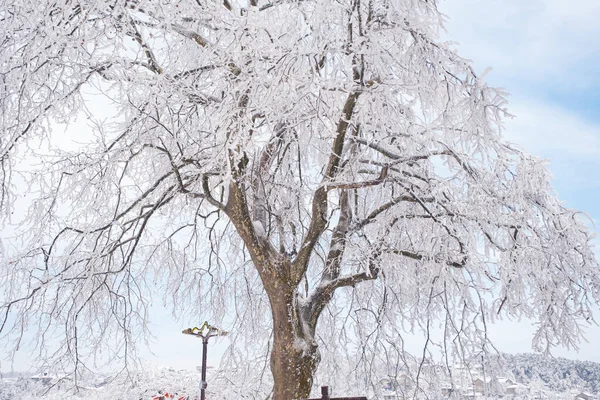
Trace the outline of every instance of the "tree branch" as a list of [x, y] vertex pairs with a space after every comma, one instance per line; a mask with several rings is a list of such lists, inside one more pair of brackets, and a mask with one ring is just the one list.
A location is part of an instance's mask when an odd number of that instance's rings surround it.
[[354, 286], [359, 283], [366, 281], [377, 279], [380, 269], [378, 262], [381, 251], [377, 249], [369, 262], [369, 271], [341, 277], [338, 276], [331, 280], [324, 280], [317, 286], [306, 304], [302, 309], [303, 317], [308, 324], [313, 334], [319, 317], [325, 306], [329, 303], [335, 292], [338, 288], [345, 287]]
[[204, 198], [212, 205], [216, 207], [221, 210], [225, 210], [226, 206], [214, 198], [210, 190], [209, 181], [209, 176], [205, 174], [202, 177], [202, 187], [204, 194]]
[[148, 69], [153, 72], [157, 74], [162, 74], [163, 69], [157, 61], [153, 51], [151, 49], [143, 39], [133, 19], [130, 17], [130, 24], [133, 29], [133, 32], [129, 32], [129, 35], [133, 37], [143, 50], [145, 54], [148, 61]]
[[342, 117], [338, 123], [336, 133], [328, 163], [323, 179], [323, 185], [315, 190], [312, 203], [311, 219], [308, 230], [301, 247], [296, 258], [293, 262], [293, 277], [299, 283], [301, 278], [305, 272], [311, 255], [315, 245], [327, 226], [328, 219], [327, 214], [327, 193], [326, 184], [330, 181], [337, 175], [344, 147], [344, 143], [349, 124], [351, 119], [358, 99], [360, 95], [360, 91], [356, 91], [349, 94], [344, 105]]
[[[388, 210], [399, 203], [403, 202], [420, 203], [413, 195], [403, 195], [394, 198], [388, 202], [383, 204], [376, 209], [371, 212], [368, 216], [361, 220], [353, 224], [353, 230], [359, 230], [370, 223], [374, 221], [379, 215]], [[425, 198], [420, 201], [429, 202], [433, 202], [436, 200], [433, 198]]]
[[369, 187], [378, 185], [384, 182], [386, 177], [387, 177], [389, 168], [387, 167], [383, 167], [378, 178], [369, 181], [346, 183], [342, 183], [328, 184], [326, 187], [328, 191], [334, 189], [357, 189]]
[[[404, 250], [388, 249], [384, 251], [394, 254], [398, 255], [415, 260], [419, 261], [433, 259], [436, 261], [440, 260], [437, 256], [431, 257], [424, 256], [418, 253], [413, 252]], [[466, 254], [460, 262], [447, 260], [446, 259], [445, 264], [456, 268], [462, 268], [466, 265], [467, 259]]]

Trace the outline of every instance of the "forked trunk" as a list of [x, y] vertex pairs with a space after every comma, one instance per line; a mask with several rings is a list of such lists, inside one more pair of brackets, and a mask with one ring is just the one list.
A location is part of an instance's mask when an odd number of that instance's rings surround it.
[[244, 191], [232, 183], [226, 209], [227, 213], [247, 247], [253, 262], [260, 276], [270, 302], [272, 314], [274, 338], [270, 363], [274, 381], [273, 400], [291, 400], [308, 398], [312, 386], [313, 376], [320, 359], [317, 346], [314, 340], [314, 334], [317, 318], [307, 318], [305, 310], [300, 311], [296, 300], [296, 290], [305, 267], [298, 269], [298, 265], [292, 265], [289, 259], [276, 251], [262, 233], [256, 231], [257, 224], [264, 229], [265, 224], [252, 222], [250, 218]]

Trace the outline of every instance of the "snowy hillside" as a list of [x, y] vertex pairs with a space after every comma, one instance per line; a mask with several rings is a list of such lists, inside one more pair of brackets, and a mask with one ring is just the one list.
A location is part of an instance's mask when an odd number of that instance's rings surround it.
[[563, 358], [551, 358], [536, 354], [527, 353], [525, 354], [503, 354], [508, 367], [512, 372], [517, 381], [524, 384], [528, 384], [532, 382], [541, 381], [550, 389], [555, 391], [562, 392], [571, 389], [583, 389], [589, 392], [600, 394], [600, 363], [587, 361], [571, 360]]

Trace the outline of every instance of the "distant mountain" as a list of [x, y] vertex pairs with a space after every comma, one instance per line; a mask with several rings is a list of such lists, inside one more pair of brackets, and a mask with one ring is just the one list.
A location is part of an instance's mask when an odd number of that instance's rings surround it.
[[585, 361], [571, 360], [563, 358], [554, 358], [536, 354], [527, 353], [525, 354], [503, 354], [506, 365], [512, 372], [515, 378], [519, 383], [528, 384], [535, 382], [542, 382], [550, 389], [557, 392], [563, 392], [572, 389], [582, 390], [587, 392], [600, 394], [600, 363]]

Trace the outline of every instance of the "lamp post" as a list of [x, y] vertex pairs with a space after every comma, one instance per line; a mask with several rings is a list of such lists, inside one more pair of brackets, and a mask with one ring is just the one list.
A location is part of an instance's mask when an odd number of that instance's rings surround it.
[[[205, 321], [201, 328], [193, 327], [195, 328], [189, 328], [182, 331], [183, 334], [191, 335], [202, 339], [203, 345], [202, 362], [201, 381], [200, 385], [201, 393], [201, 400], [205, 400], [205, 390], [207, 386], [206, 377], [207, 346], [209, 338], [216, 336], [225, 336], [228, 332], [219, 329], [215, 327], [210, 325]], [[207, 332], [205, 334], [204, 332], [206, 328]]]

